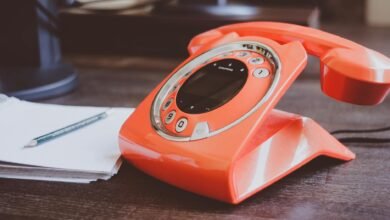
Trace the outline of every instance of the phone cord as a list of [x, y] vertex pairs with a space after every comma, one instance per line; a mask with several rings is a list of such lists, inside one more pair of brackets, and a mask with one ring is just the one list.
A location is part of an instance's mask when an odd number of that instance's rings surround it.
[[[345, 143], [356, 143], [360, 142], [369, 143], [390, 143], [390, 138], [380, 138], [360, 137], [346, 137], [344, 138], [338, 138], [339, 141]], [[343, 134], [354, 133], [352, 134], [359, 133], [373, 133], [386, 131], [390, 131], [390, 126], [386, 126], [386, 127], [371, 129], [361, 129], [363, 130], [352, 129], [336, 130], [332, 132], [329, 132], [333, 135], [338, 134]]]

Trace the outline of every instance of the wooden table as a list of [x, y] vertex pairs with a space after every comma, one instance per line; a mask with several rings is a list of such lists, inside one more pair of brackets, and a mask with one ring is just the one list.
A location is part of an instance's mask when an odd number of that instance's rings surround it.
[[[121, 219], [125, 218], [146, 219], [181, 219], [186, 218], [209, 219], [265, 219], [269, 218], [302, 219], [390, 219], [390, 143], [363, 143], [349, 137], [361, 137], [390, 138], [390, 130], [380, 133], [366, 134], [336, 135], [344, 140], [346, 145], [357, 154], [357, 159], [346, 163], [326, 158], [319, 158], [239, 205], [234, 206], [211, 200], [170, 186], [144, 174], [128, 164], [124, 164], [118, 174], [108, 181], [100, 181], [90, 184], [76, 184], [0, 179], [0, 219], [24, 217], [33, 218], [68, 218]], [[65, 96], [48, 100], [43, 102], [76, 105], [117, 106], [135, 107], [147, 94], [180, 60], [177, 59], [140, 58], [72, 55], [68, 58], [75, 63], [80, 73], [80, 86], [76, 91]], [[371, 107], [363, 107], [342, 103], [332, 100], [321, 93], [318, 78], [318, 68], [310, 64], [308, 69], [290, 89], [277, 107], [280, 109], [304, 115], [314, 119], [330, 131], [341, 129], [358, 129], [390, 126], [390, 102], [389, 97], [382, 105]], [[374, 28], [326, 26], [325, 29], [350, 38], [372, 48], [377, 49], [390, 57], [390, 29]]]

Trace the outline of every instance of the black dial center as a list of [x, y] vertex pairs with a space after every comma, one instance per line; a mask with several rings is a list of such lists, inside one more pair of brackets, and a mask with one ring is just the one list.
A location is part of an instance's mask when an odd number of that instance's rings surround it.
[[204, 66], [191, 75], [184, 83], [178, 92], [176, 100], [178, 108], [184, 112], [192, 114], [197, 114], [211, 111], [225, 104], [238, 94], [245, 84], [248, 77], [248, 70], [246, 64], [238, 60], [229, 58], [212, 62]]

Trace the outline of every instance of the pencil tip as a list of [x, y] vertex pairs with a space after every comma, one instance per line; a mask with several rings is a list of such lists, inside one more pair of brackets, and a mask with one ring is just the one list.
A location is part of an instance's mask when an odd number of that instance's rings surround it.
[[24, 146], [24, 148], [29, 148], [37, 146], [38, 142], [35, 140], [31, 140], [29, 143]]

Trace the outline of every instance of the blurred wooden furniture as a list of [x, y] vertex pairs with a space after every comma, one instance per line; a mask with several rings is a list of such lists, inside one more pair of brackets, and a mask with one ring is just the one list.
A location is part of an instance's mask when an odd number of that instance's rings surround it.
[[[186, 56], [186, 47], [191, 38], [197, 34], [216, 27], [231, 23], [240, 22], [262, 20], [268, 20], [293, 23], [315, 27], [319, 25], [319, 11], [314, 7], [297, 7], [293, 8], [279, 7], [254, 7], [253, 11], [250, 17], [245, 15], [228, 17], [210, 16], [203, 14], [194, 14], [175, 8], [163, 7], [150, 11], [134, 13], [134, 9], [108, 13], [97, 12], [85, 10], [81, 8], [73, 8], [62, 10], [60, 14], [62, 43], [65, 51], [75, 53], [104, 53], [108, 54], [112, 53], [131, 54], [142, 54], [148, 56]], [[252, 7], [244, 7], [247, 10]]]

